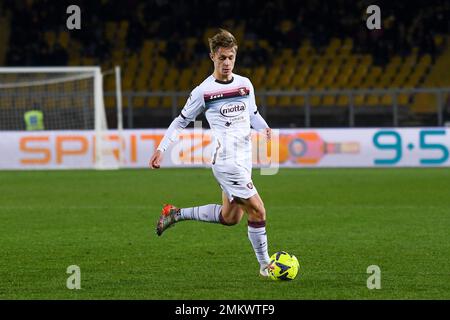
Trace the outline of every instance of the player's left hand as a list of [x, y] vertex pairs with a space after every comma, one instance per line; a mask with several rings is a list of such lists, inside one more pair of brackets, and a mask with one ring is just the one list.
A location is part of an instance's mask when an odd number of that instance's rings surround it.
[[152, 156], [149, 162], [149, 166], [153, 169], [159, 169], [162, 159], [162, 153], [160, 150], [156, 150], [154, 154]]
[[272, 134], [271, 129], [272, 128], [267, 128], [263, 130], [265, 131], [264, 132], [266, 137], [267, 142], [269, 142], [271, 139]]

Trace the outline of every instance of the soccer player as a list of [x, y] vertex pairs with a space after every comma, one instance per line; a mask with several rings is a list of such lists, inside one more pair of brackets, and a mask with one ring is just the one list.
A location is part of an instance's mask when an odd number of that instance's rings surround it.
[[253, 184], [251, 175], [252, 161], [251, 127], [255, 129], [263, 129], [267, 140], [271, 139], [271, 130], [259, 113], [256, 106], [254, 89], [251, 81], [247, 78], [233, 73], [238, 47], [235, 37], [228, 31], [222, 29], [209, 40], [210, 57], [214, 65], [214, 72], [192, 91], [179, 116], [173, 120], [156, 150], [149, 162], [150, 167], [156, 169], [160, 167], [164, 152], [177, 137], [182, 130], [203, 111], [211, 128], [215, 146], [211, 164], [213, 173], [222, 190], [222, 205], [216, 204], [209, 204], [188, 208], [179, 208], [169, 204], [164, 206], [157, 225], [156, 232], [159, 237], [169, 227], [178, 222], [185, 220], [195, 220], [221, 224], [227, 226], [235, 225], [241, 221], [245, 211], [248, 215], [248, 236], [260, 265], [260, 276], [268, 277], [267, 268], [269, 264], [268, 245], [266, 230], [266, 212], [262, 200]]

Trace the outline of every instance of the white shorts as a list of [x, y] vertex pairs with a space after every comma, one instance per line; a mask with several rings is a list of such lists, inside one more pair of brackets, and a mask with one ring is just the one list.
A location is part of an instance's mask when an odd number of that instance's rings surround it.
[[244, 199], [247, 199], [258, 193], [257, 192], [256, 188], [253, 184], [251, 177], [251, 173], [248, 169], [236, 167], [224, 169], [223, 167], [216, 167], [213, 165], [212, 167], [213, 173], [216, 179], [220, 186], [227, 196], [230, 202], [236, 197]]

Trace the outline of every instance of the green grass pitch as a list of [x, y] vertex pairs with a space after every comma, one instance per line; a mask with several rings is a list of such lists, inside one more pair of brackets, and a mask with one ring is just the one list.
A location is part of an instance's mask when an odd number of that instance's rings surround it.
[[[450, 299], [450, 172], [449, 168], [403, 169], [284, 169], [274, 176], [261, 176], [258, 170], [254, 170], [254, 182], [265, 203], [270, 254], [282, 249], [296, 255], [300, 263], [299, 278], [289, 282], [278, 282], [259, 279], [256, 259], [247, 236], [246, 220], [233, 227], [191, 221], [181, 222], [158, 238], [155, 233], [155, 225], [163, 203], [169, 202], [182, 207], [221, 202], [221, 191], [209, 168], [186, 169], [96, 171], [18, 171], [0, 172], [0, 299]], [[81, 272], [81, 290], [66, 289], [67, 268], [71, 265], [79, 265]], [[377, 264], [381, 270], [381, 289], [369, 290], [366, 285], [369, 275], [366, 268]]]

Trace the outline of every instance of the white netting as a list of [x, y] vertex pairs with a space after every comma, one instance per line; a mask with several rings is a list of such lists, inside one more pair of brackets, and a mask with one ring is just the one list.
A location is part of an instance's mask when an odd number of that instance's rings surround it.
[[65, 71], [57, 72], [40, 71], [26, 72], [0, 72], [0, 130], [27, 130], [24, 118], [25, 112], [32, 110], [42, 110], [45, 130], [95, 129], [95, 96], [94, 83], [95, 73], [91, 71], [69, 72]]

